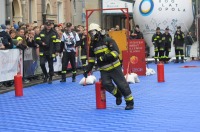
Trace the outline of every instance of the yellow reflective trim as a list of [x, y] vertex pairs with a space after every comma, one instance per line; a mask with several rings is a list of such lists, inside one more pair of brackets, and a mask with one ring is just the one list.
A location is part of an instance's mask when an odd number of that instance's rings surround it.
[[80, 57], [82, 58], [80, 59], [86, 59], [88, 57], [85, 55]]
[[53, 40], [53, 43], [56, 43], [56, 40]]
[[52, 54], [53, 59], [55, 57], [57, 56], [54, 54]]
[[45, 37], [45, 34], [40, 34], [40, 37]]
[[56, 43], [60, 43], [61, 41], [62, 40], [56, 39]]
[[102, 57], [98, 58], [101, 60], [99, 61], [103, 61]]
[[36, 40], [41, 40], [41, 38], [40, 37], [36, 37]]
[[106, 68], [104, 68], [104, 66], [100, 68], [99, 69], [99, 70], [108, 71], [113, 69], [121, 65], [121, 63], [119, 62], [113, 65], [111, 64], [112, 65]]
[[153, 40], [158, 40], [156, 38]]
[[50, 38], [56, 38], [56, 35], [54, 35]]
[[129, 101], [133, 100], [133, 96], [132, 95], [129, 97], [124, 99], [127, 101]]
[[87, 62], [93, 63], [96, 61], [94, 60], [90, 60]]
[[117, 89], [116, 86], [112, 92], [113, 95], [116, 95], [117, 93]]
[[77, 71], [72, 71], [73, 74], [77, 73], [75, 72]]
[[110, 49], [106, 48], [104, 48], [99, 50], [98, 50], [94, 52], [94, 54], [98, 54], [104, 52], [106, 52]]
[[155, 36], [158, 38], [160, 38], [160, 36]]
[[111, 51], [113, 52], [109, 52], [115, 57], [113, 58], [116, 58], [118, 57], [118, 53], [115, 51]]
[[18, 42], [19, 41], [23, 40], [23, 38], [21, 37], [17, 37]]
[[66, 73], [66, 71], [61, 71], [61, 73]]
[[165, 40], [165, 37], [163, 37], [162, 40]]
[[43, 56], [45, 54], [41, 53], [40, 52], [40, 56]]

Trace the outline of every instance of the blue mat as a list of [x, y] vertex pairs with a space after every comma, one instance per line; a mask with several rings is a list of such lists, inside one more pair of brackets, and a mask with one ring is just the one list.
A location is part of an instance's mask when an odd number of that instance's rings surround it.
[[[188, 65], [186, 66], [193, 65], [200, 66], [200, 62], [187, 62], [183, 64], [174, 64], [172, 63], [165, 65], [165, 83], [157, 83], [157, 75], [145, 76], [139, 77], [141, 82], [136, 84], [130, 84], [135, 100], [135, 109], [130, 111], [124, 111], [125, 104], [124, 100], [121, 106], [115, 106], [115, 98], [108, 93], [106, 93], [107, 103], [107, 109], [103, 110], [96, 110], [95, 93], [95, 85], [82, 86], [78, 84], [83, 76], [81, 75], [77, 76], [77, 83], [71, 83], [71, 78], [68, 78], [66, 83], [61, 83], [58, 81], [54, 81], [52, 85], [44, 84], [37, 85], [29, 88], [25, 88], [23, 97], [14, 97], [14, 91], [0, 95], [0, 132], [121, 132], [144, 132], [148, 131], [157, 132], [199, 132], [200, 130], [200, 68], [181, 68], [181, 66]], [[156, 64], [149, 64], [149, 67], [156, 70]], [[95, 72], [95, 76], [99, 79], [99, 72]]]

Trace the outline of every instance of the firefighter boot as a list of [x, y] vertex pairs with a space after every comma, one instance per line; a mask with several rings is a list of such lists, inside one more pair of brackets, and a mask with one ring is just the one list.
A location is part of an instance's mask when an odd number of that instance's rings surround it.
[[184, 63], [184, 57], [181, 57], [181, 63]]
[[48, 82], [48, 84], [52, 84], [52, 76], [50, 76]]
[[76, 74], [73, 74], [72, 77], [72, 82], [76, 82]]
[[46, 83], [48, 78], [48, 77], [47, 73], [44, 77], [43, 82]]
[[116, 105], [120, 105], [122, 102], [122, 95], [120, 91], [118, 90], [120, 89], [117, 89], [117, 93], [114, 95], [116, 98]]
[[134, 107], [134, 103], [133, 99], [129, 101], [126, 101], [126, 105], [125, 110], [132, 110]]
[[175, 63], [179, 63], [179, 57], [176, 57]]
[[62, 74], [62, 76], [60, 77], [62, 77], [60, 81], [61, 82], [66, 82], [66, 74]]
[[157, 64], [157, 59], [155, 59], [155, 64]]

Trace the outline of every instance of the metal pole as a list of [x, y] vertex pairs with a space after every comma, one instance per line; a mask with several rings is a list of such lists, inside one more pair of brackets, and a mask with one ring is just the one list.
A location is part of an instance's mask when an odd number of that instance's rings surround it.
[[198, 1], [200, 0], [196, 0], [196, 23], [197, 25], [196, 26], [197, 30], [196, 28], [197, 33], [196, 31], [197, 35], [197, 42], [199, 45], [198, 49], [199, 51], [198, 53], [197, 51], [199, 60], [200, 58], [199, 59], [200, 55], [200, 49], [199, 36], [199, 2]]
[[197, 19], [197, 43], [199, 43], [199, 52], [197, 53], [199, 53], [198, 57], [200, 57], [200, 49], [199, 36], [199, 0], [196, 0], [196, 5]]

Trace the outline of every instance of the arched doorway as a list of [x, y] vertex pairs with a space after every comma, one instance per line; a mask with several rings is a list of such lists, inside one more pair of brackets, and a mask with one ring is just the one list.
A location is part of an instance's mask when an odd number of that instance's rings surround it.
[[22, 13], [21, 4], [20, 0], [13, 0], [12, 7], [13, 21], [14, 19], [17, 23], [18, 21], [22, 22]]

